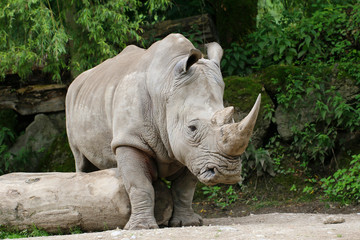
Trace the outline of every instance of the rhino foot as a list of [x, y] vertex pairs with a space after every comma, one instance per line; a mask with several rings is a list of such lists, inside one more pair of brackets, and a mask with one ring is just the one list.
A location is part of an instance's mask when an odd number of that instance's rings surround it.
[[130, 217], [129, 221], [127, 223], [124, 228], [126, 230], [130, 230], [149, 229], [155, 229], [159, 228], [154, 218], [143, 218], [139, 217], [135, 218], [136, 217]]
[[181, 212], [174, 212], [172, 217], [170, 220], [169, 225], [172, 227], [191, 226], [199, 226], [203, 225], [203, 222], [202, 217], [195, 213], [194, 213], [192, 209], [191, 211]]

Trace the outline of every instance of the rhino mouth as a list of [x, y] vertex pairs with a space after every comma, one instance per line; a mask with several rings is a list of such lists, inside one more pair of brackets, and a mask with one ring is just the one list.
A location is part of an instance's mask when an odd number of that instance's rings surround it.
[[213, 164], [208, 164], [204, 166], [198, 171], [197, 178], [203, 183], [207, 185], [213, 185], [219, 183], [229, 184], [233, 184], [239, 182], [241, 179], [241, 164], [237, 163], [234, 167], [233, 163], [231, 168], [227, 167], [220, 166]]

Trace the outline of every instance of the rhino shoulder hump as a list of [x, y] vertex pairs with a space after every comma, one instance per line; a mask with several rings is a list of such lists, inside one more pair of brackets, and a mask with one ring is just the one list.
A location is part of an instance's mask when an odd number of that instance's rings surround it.
[[134, 45], [130, 45], [128, 46], [121, 51], [120, 54], [116, 55], [119, 56], [126, 54], [129, 54], [143, 52], [146, 50], [144, 49]]

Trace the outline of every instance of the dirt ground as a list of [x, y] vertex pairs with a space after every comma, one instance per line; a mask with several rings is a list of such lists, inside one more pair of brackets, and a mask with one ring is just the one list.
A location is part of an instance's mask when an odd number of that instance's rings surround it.
[[46, 240], [50, 239], [59, 240], [106, 240], [110, 239], [129, 240], [151, 240], [156, 239], [169, 240], [212, 239], [216, 240], [220, 239], [229, 240], [235, 239], [258, 240], [273, 240], [304, 239], [324, 240], [333, 239], [349, 239], [353, 240], [360, 239], [360, 213], [330, 215], [326, 214], [292, 213], [270, 213], [256, 215], [252, 214], [244, 217], [237, 217], [215, 218], [204, 219], [204, 226], [200, 227], [164, 228], [148, 230], [114, 230], [102, 232], [57, 236], [30, 238], [33, 240]]

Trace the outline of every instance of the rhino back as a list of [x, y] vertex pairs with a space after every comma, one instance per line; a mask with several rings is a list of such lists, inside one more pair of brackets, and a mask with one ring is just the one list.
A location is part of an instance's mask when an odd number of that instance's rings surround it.
[[[133, 46], [129, 46], [122, 52], [116, 56], [107, 60], [93, 68], [84, 72], [76, 78], [70, 86], [66, 98], [66, 113], [67, 129], [70, 145], [76, 148], [97, 167], [101, 169], [117, 166], [111, 147], [114, 131], [114, 123], [113, 125], [114, 114], [121, 114], [125, 117], [131, 105], [138, 105], [136, 101], [128, 101], [137, 97], [132, 94], [136, 94], [136, 85], [141, 85], [142, 78], [131, 78], [131, 74], [136, 66], [137, 60], [141, 58], [145, 50]], [[127, 108], [123, 108], [123, 112], [115, 111], [114, 109], [128, 105]], [[126, 125], [122, 125], [117, 131], [126, 131]], [[114, 101], [115, 98], [121, 98], [119, 107], [119, 101]], [[136, 106], [132, 106], [131, 109], [136, 109]], [[128, 64], [133, 61], [135, 64]], [[132, 118], [129, 114], [128, 118]]]
[[[130, 146], [141, 150], [157, 160], [159, 168], [164, 168], [164, 175], [169, 166], [174, 164], [169, 144], [166, 123], [165, 105], [166, 97], [172, 84], [172, 70], [177, 61], [186, 56], [194, 46], [180, 34], [172, 34], [162, 40], [155, 43], [147, 50], [142, 49], [135, 46], [128, 46], [118, 55], [83, 73], [76, 78], [69, 88], [66, 101], [67, 127], [70, 145], [77, 147], [94, 165], [101, 169], [112, 167], [116, 164], [114, 153], [116, 148], [122, 146]], [[170, 167], [172, 172], [181, 166], [175, 163], [176, 167]]]

